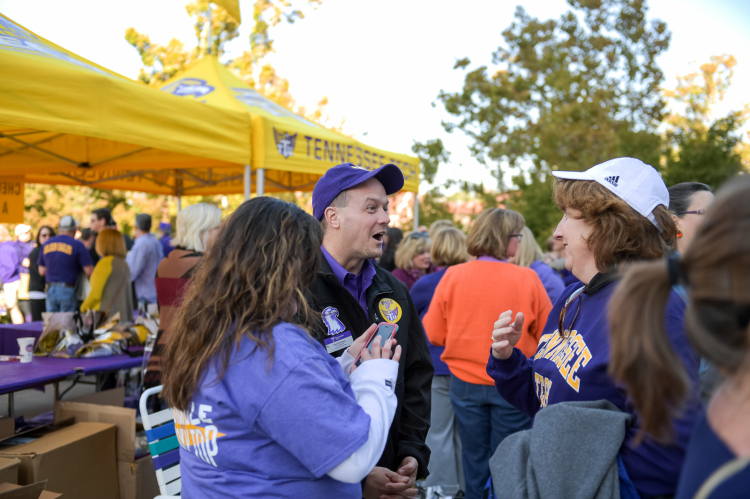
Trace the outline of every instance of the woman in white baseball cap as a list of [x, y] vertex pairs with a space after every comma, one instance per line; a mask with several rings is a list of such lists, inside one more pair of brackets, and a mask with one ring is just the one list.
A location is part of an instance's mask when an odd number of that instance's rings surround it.
[[[676, 227], [668, 209], [669, 197], [667, 188], [656, 170], [635, 158], [618, 158], [593, 167], [585, 172], [552, 172], [558, 180], [554, 186], [555, 203], [565, 213], [553, 236], [565, 246], [566, 267], [583, 283], [568, 286], [553, 307], [533, 358], [527, 358], [515, 345], [520, 337], [524, 316], [506, 311], [495, 324], [492, 351], [487, 368], [501, 396], [532, 417], [547, 405], [563, 402], [608, 400], [621, 411], [634, 415], [635, 424], [626, 430], [624, 442], [617, 455], [626, 473], [619, 473], [621, 486], [635, 487], [641, 498], [675, 494], [689, 436], [701, 412], [698, 390], [698, 363], [684, 335], [685, 302], [672, 291], [664, 314], [666, 327], [673, 346], [689, 377], [693, 391], [690, 400], [681, 416], [672, 422], [674, 438], [668, 442], [658, 442], [647, 435], [640, 441], [638, 418], [623, 388], [609, 376], [610, 343], [607, 309], [618, 280], [618, 269], [632, 262], [662, 258], [675, 241]], [[572, 448], [566, 459], [576, 460]]]

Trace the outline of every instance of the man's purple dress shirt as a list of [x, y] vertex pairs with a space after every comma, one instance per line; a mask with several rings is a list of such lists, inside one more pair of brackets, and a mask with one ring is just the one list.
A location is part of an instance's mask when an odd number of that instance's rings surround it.
[[364, 263], [359, 275], [349, 272], [330, 255], [322, 245], [321, 250], [323, 254], [340, 284], [344, 287], [359, 304], [367, 317], [367, 310], [366, 293], [374, 278], [376, 271], [373, 263], [368, 258]]

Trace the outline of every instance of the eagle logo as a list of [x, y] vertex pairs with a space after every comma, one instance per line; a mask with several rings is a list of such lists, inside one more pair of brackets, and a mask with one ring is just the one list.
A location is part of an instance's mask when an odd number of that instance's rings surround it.
[[284, 157], [285, 159], [293, 155], [297, 137], [297, 134], [291, 135], [285, 132], [279, 132], [274, 127], [273, 131], [278, 153]]

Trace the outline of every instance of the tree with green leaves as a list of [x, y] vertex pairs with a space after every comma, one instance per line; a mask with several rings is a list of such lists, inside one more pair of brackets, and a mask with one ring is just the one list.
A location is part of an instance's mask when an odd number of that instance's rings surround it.
[[667, 120], [667, 130], [664, 137], [666, 149], [664, 171], [664, 178], [667, 185], [691, 181], [702, 182], [717, 188], [727, 180], [743, 170], [742, 159], [743, 148], [748, 148], [741, 140], [739, 130], [747, 121], [750, 111], [750, 105], [721, 117], [714, 117], [715, 106], [722, 101], [727, 90], [730, 86], [736, 61], [733, 55], [712, 56], [710, 62], [701, 65], [698, 71], [678, 77], [677, 88], [664, 92], [674, 110]]
[[[503, 44], [493, 53], [491, 70], [485, 65], [467, 72], [462, 90], [455, 92], [441, 91], [438, 97], [454, 120], [442, 123], [447, 132], [462, 131], [471, 139], [470, 152], [480, 163], [494, 167], [493, 173], [501, 190], [516, 191], [507, 204], [523, 213], [530, 227], [541, 240], [550, 235], [559, 217], [551, 200], [551, 172], [555, 170], [583, 170], [614, 157], [632, 156], [658, 167], [660, 154], [660, 137], [657, 130], [663, 118], [665, 103], [660, 91], [663, 75], [655, 60], [669, 47], [670, 34], [665, 23], [659, 20], [648, 21], [646, 0], [567, 0], [572, 9], [556, 20], [542, 20], [532, 17], [521, 7], [517, 8], [514, 21], [502, 34]], [[455, 69], [464, 70], [472, 64], [465, 58], [456, 62]], [[510, 185], [505, 174], [514, 174]]]

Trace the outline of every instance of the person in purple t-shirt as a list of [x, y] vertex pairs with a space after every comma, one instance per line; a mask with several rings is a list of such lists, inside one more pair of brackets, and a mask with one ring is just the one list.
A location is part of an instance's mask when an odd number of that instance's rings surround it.
[[46, 308], [48, 312], [75, 312], [77, 305], [75, 285], [79, 275], [82, 271], [89, 277], [93, 271], [93, 262], [88, 251], [80, 241], [74, 239], [77, 223], [71, 216], [63, 216], [60, 221], [59, 228], [59, 235], [53, 237], [46, 242], [39, 254], [37, 262], [40, 275], [45, 277], [48, 286], [46, 302]]
[[18, 264], [17, 266], [20, 278], [19, 299], [19, 307], [24, 317], [31, 315], [31, 308], [29, 300], [29, 287], [30, 281], [29, 274], [30, 262], [29, 258], [31, 253], [35, 246], [32, 240], [31, 226], [24, 224], [18, 224], [14, 229], [16, 237], [15, 246], [18, 259]]
[[20, 276], [18, 268], [20, 263], [14, 241], [5, 225], [0, 225], [0, 279], [2, 283], [5, 304], [10, 314], [13, 324], [20, 324], [25, 321], [18, 305], [18, 295], [20, 284]]
[[[486, 370], [494, 380], [497, 391], [517, 408], [532, 417], [549, 405], [563, 402], [608, 400], [621, 411], [634, 414], [636, 424], [628, 429], [618, 457], [641, 498], [675, 494], [689, 436], [702, 411], [698, 390], [698, 362], [684, 334], [685, 302], [673, 291], [667, 298], [666, 308], [661, 315], [674, 351], [671, 361], [682, 363], [688, 380], [689, 400], [680, 416], [673, 421], [674, 439], [668, 443], [662, 443], [649, 436], [636, 445], [640, 422], [623, 387], [609, 376], [611, 347], [607, 311], [618, 280], [617, 267], [633, 262], [663, 257], [675, 240], [676, 228], [668, 209], [669, 200], [667, 188], [658, 172], [652, 167], [634, 158], [618, 158], [593, 167], [585, 172], [552, 172], [560, 180], [554, 184], [555, 202], [564, 214], [554, 234], [565, 246], [566, 267], [582, 282], [566, 288], [551, 311], [534, 356], [530, 359], [514, 346], [519, 340], [524, 320], [523, 313], [503, 312], [492, 330], [493, 343]], [[572, 467], [576, 465], [576, 453], [572, 450], [565, 458]], [[640, 314], [643, 310], [633, 308], [629, 314]]]
[[[232, 497], [330, 499], [361, 499], [360, 482], [376, 464], [384, 448], [398, 402], [394, 392], [402, 346], [396, 346], [390, 361], [392, 340], [373, 346], [372, 355], [364, 347], [365, 339], [356, 342], [336, 361], [309, 333], [312, 323], [320, 320], [309, 308], [304, 294], [315, 278], [322, 236], [320, 224], [296, 205], [272, 198], [259, 197], [242, 204], [226, 221], [187, 289], [162, 365], [164, 400], [175, 409], [175, 430], [180, 447], [181, 497], [208, 499]], [[353, 363], [361, 350], [363, 362], [357, 368]]]

